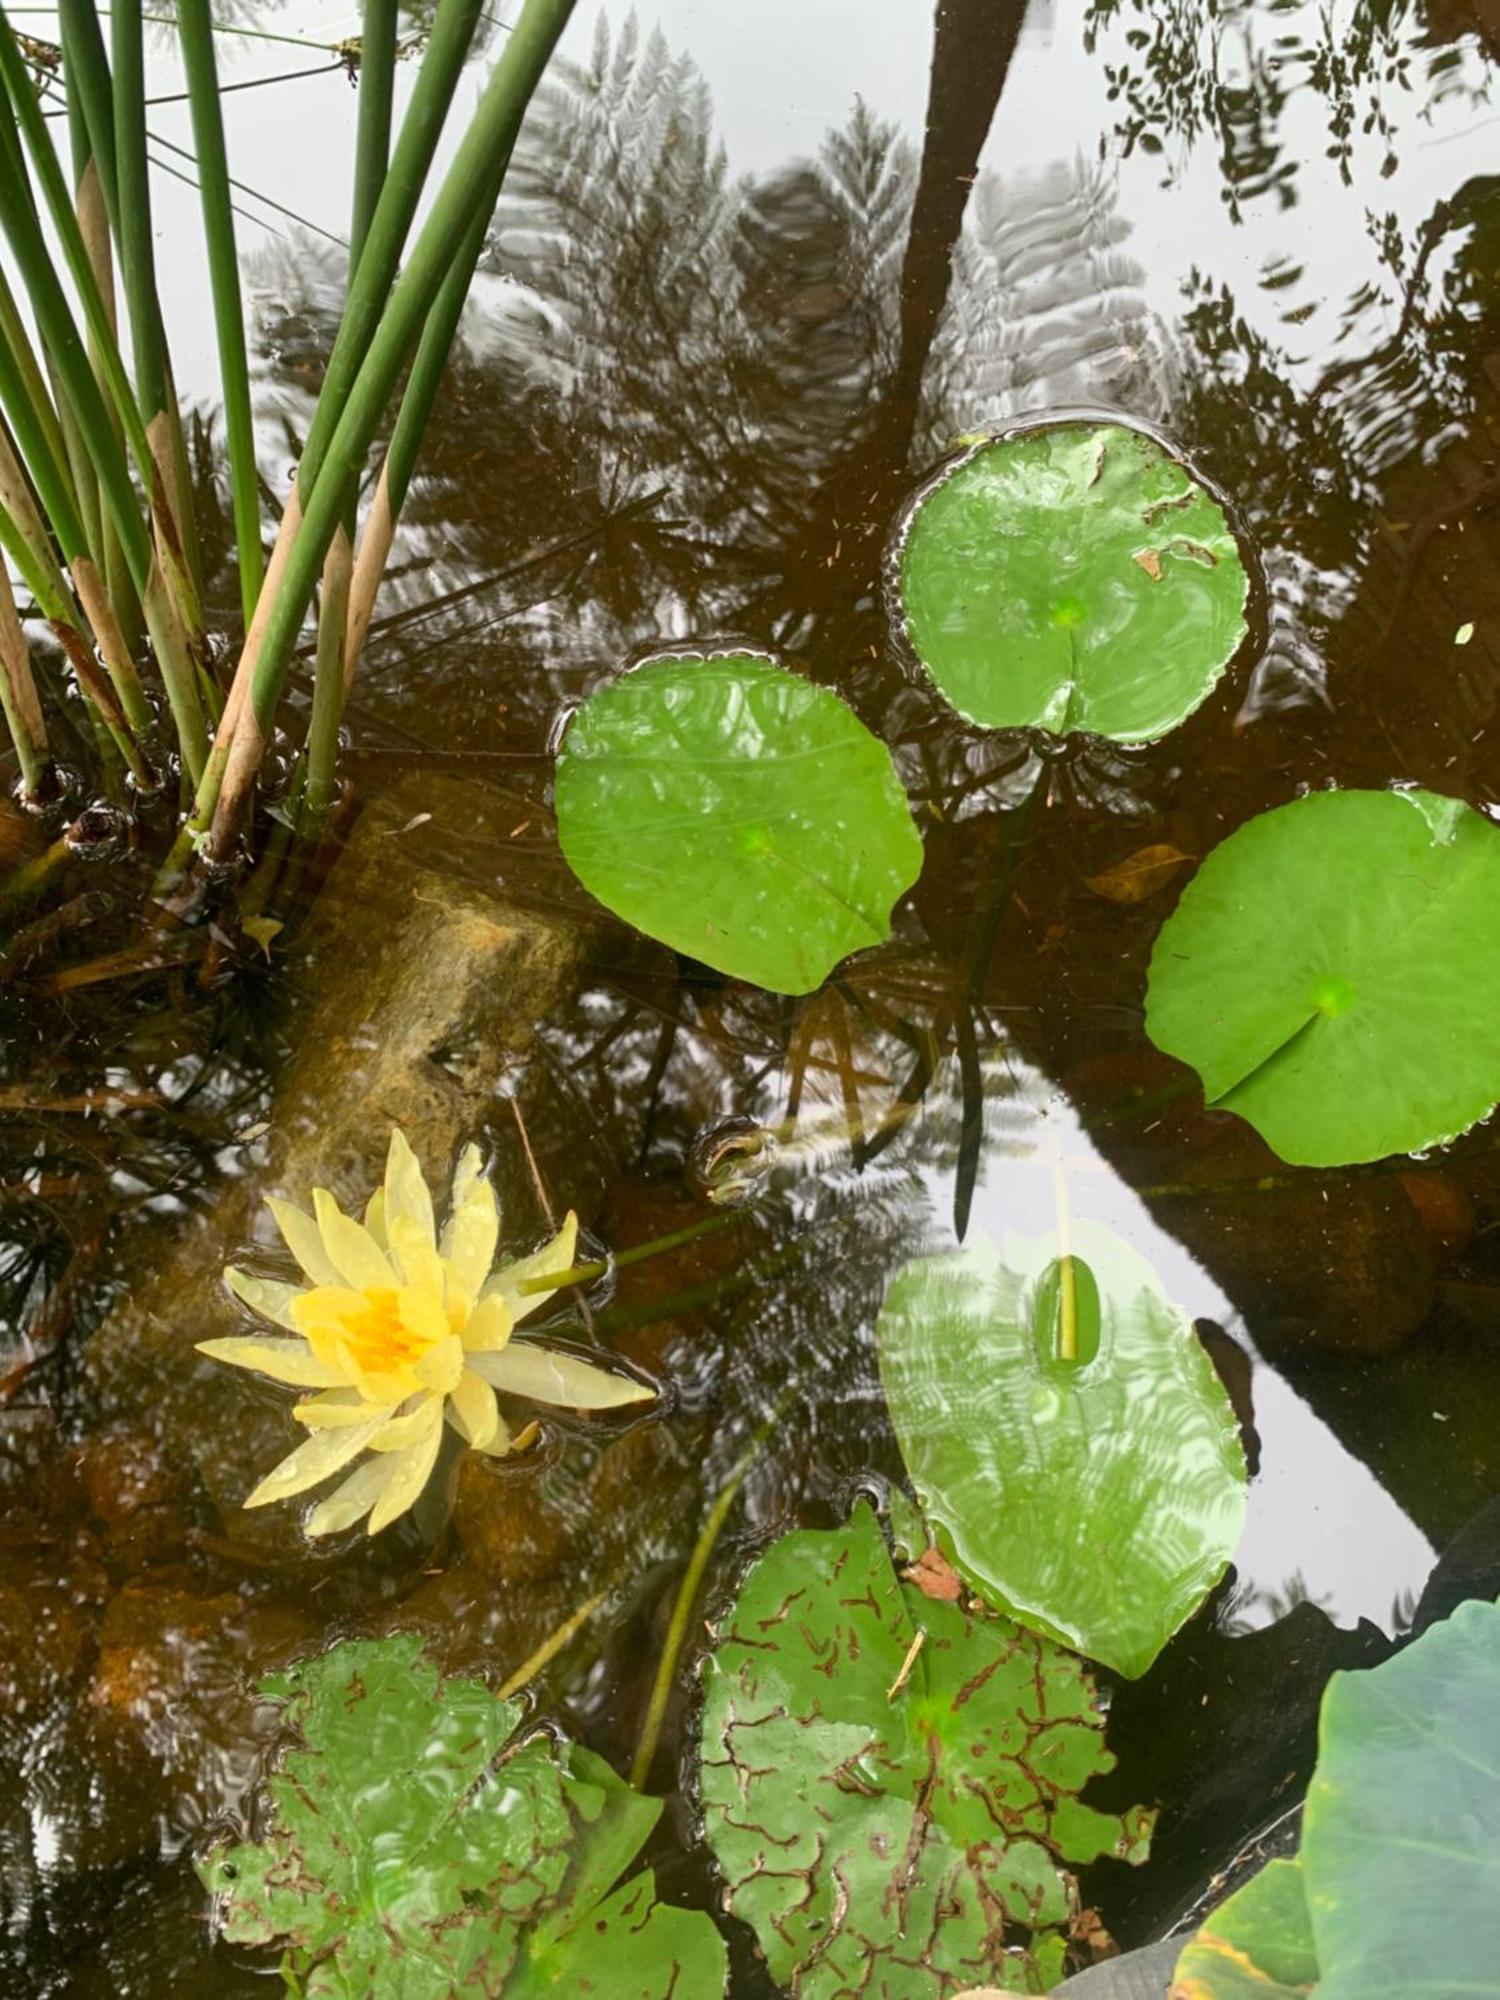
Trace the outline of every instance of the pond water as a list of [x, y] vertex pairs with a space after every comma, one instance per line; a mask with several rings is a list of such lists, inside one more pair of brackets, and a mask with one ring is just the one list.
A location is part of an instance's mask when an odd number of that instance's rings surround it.
[[[889, 1272], [918, 1250], [1051, 1227], [1058, 1158], [1077, 1214], [1119, 1229], [1204, 1333], [1253, 1439], [1249, 1521], [1229, 1579], [1142, 1682], [1113, 1690], [1118, 1797], [1162, 1803], [1157, 1863], [1091, 1870], [1086, 1891], [1122, 1942], [1149, 1939], [1248, 1835], [1297, 1797], [1320, 1680], [1404, 1630], [1437, 1556], [1500, 1486], [1500, 1161], [1488, 1126], [1434, 1157], [1335, 1172], [1285, 1169], [1235, 1117], [1210, 1112], [1142, 1031], [1146, 959], [1184, 875], [1132, 878], [1127, 863], [1154, 846], [1193, 862], [1246, 819], [1311, 787], [1414, 782], [1500, 810], [1493, 728], [1500, 692], [1498, 176], [1486, 5], [1090, 0], [907, 0], [648, 0], [633, 14], [580, 8], [527, 128], [405, 523], [349, 718], [352, 838], [390, 843], [308, 948], [295, 935], [319, 871], [306, 872], [262, 961], [239, 960], [208, 927], [140, 944], [138, 855], [60, 864], [0, 964], [0, 1487], [0, 1899], [5, 1990], [39, 1995], [263, 1992], [270, 1961], [215, 1945], [188, 1855], [245, 1807], [270, 1727], [248, 1692], [258, 1673], [335, 1635], [412, 1625], [444, 1663], [506, 1677], [588, 1600], [601, 1601], [536, 1683], [542, 1710], [627, 1767], [688, 1550], [746, 1442], [776, 1412], [715, 1555], [710, 1591], [771, 1531], [837, 1519], [860, 1482], [900, 1473], [876, 1371], [873, 1323]], [[369, 968], [424, 895], [499, 896], [568, 941], [580, 970], [497, 1000], [511, 1036], [502, 1060], [445, 1052], [483, 1098], [475, 1135], [514, 1162], [528, 1139], [548, 1206], [578, 1208], [590, 1241], [617, 1252], [716, 1217], [712, 1230], [623, 1271], [584, 1302], [594, 1330], [676, 1386], [667, 1414], [636, 1429], [565, 1427], [540, 1463], [332, 1562], [258, 1539], [202, 1472], [215, 1449], [187, 1384], [118, 1355], [131, 1292], [180, 1343], [159, 1275], [187, 1267], [255, 1174], [289, 1065], [302, 1119], [343, 1118], [297, 1050], [299, 1000], [362, 1047]], [[900, 666], [881, 609], [885, 543], [904, 496], [965, 432], [1053, 410], [1117, 413], [1161, 429], [1230, 497], [1259, 562], [1252, 640], [1205, 706], [1155, 747], [1059, 749], [965, 727]], [[559, 723], [626, 656], [707, 633], [774, 647], [846, 698], [895, 753], [927, 850], [893, 939], [799, 1002], [724, 981], [603, 923], [557, 862], [548, 787]], [[235, 19], [318, 46], [236, 45], [230, 127], [260, 357], [262, 466], [291, 468], [336, 311], [352, 97], [330, 45], [356, 18], [294, 4]], [[209, 404], [214, 386], [188, 191], [163, 178], [158, 230], [182, 380]], [[666, 1895], [715, 1898], [679, 1781], [686, 1674], [652, 1776], [676, 1801], [651, 1852]], [[774, 1135], [739, 1206], [716, 1206], [703, 1175], [738, 1120]], [[182, 106], [161, 105], [162, 173], [190, 142]], [[516, 1231], [541, 1237], [547, 1217], [520, 1170]], [[39, 851], [34, 826], [0, 821], [11, 867]], [[771, 1992], [740, 1933], [734, 1993]], [[284, 1408], [239, 1386], [265, 1439]], [[330, 1062], [330, 1093], [363, 1074]]]

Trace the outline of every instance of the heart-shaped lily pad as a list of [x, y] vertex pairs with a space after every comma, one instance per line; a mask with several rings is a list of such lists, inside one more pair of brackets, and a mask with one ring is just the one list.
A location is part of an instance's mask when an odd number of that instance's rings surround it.
[[1008, 1238], [1003, 1259], [985, 1242], [908, 1263], [891, 1281], [879, 1321], [881, 1373], [898, 1442], [921, 1503], [954, 1565], [987, 1601], [1131, 1677], [1142, 1674], [1223, 1573], [1243, 1526], [1247, 1474], [1229, 1398], [1186, 1318], [1162, 1295], [1151, 1268], [1109, 1230], [1079, 1222], [1063, 1260], [1054, 1241]]
[[1488, 1114], [1500, 1096], [1500, 832], [1460, 801], [1416, 791], [1317, 792], [1253, 819], [1210, 853], [1157, 938], [1150, 969], [1146, 1027], [1154, 1044], [1197, 1069], [1209, 1103], [1245, 1117], [1284, 1160], [1320, 1166], [1366, 1161], [1441, 1144]]
[[814, 989], [848, 953], [886, 940], [893, 905], [919, 874], [923, 850], [888, 751], [836, 696], [762, 655], [730, 653], [658, 656], [600, 688], [573, 718], [558, 761], [555, 797], [561, 851], [584, 886], [617, 915], [693, 958], [771, 990], [796, 994]]
[[935, 1601], [896, 1575], [874, 1512], [861, 1502], [844, 1529], [790, 1532], [749, 1568], [705, 1667], [699, 1779], [707, 1836], [726, 1880], [728, 1907], [754, 1929], [774, 1979], [804, 2000], [835, 2000], [855, 1993], [892, 2000], [946, 2000], [965, 1986], [1044, 1994], [1062, 1976], [1066, 1929], [1078, 1916], [1077, 1890], [1063, 1865], [1111, 1853], [1134, 1862], [1145, 1858], [1151, 1814], [1112, 1816], [1082, 1804], [1076, 1795], [1092, 1775], [1112, 1768], [1092, 1685], [1079, 1660], [1006, 1620]]
[[1206, 699], [1244, 638], [1248, 581], [1244, 561], [1221, 504], [1154, 439], [1120, 424], [1048, 425], [982, 444], [947, 468], [916, 497], [903, 531], [895, 574], [898, 607], [912, 648], [943, 696], [963, 717], [990, 728], [1034, 726], [1060, 736], [1080, 731], [1131, 743], [1155, 740]]

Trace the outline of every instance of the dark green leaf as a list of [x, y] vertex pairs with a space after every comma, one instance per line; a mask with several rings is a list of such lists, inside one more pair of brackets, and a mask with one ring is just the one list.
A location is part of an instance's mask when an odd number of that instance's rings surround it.
[[297, 1739], [270, 1785], [273, 1818], [264, 1840], [217, 1850], [199, 1865], [204, 1882], [221, 1897], [223, 1933], [234, 1944], [286, 1943], [289, 1968], [311, 2000], [446, 2000], [458, 1990], [522, 2000], [556, 1989], [606, 2000], [669, 2000], [684, 1993], [722, 1994], [728, 1974], [722, 1941], [707, 1916], [657, 1907], [649, 1873], [608, 1893], [643, 1845], [661, 1811], [590, 1753], [540, 1734], [514, 1741], [522, 1711], [474, 1681], [440, 1681], [413, 1637], [398, 1635], [384, 1640], [346, 1643], [263, 1684], [263, 1692], [286, 1703], [285, 1720]]
[[861, 1503], [844, 1530], [795, 1532], [779, 1539], [748, 1571], [706, 1666], [700, 1777], [707, 1835], [727, 1882], [729, 1907], [754, 1929], [774, 1977], [804, 2000], [938, 2000], [970, 1985], [1043, 1993], [1062, 1975], [1063, 1930], [1077, 1911], [1076, 1891], [1063, 1861], [1087, 1862], [1103, 1852], [1144, 1859], [1149, 1815], [1107, 1816], [1081, 1804], [1076, 1795], [1091, 1775], [1111, 1768], [1092, 1687], [1079, 1660], [1006, 1620], [931, 1601], [895, 1575], [874, 1511]]
[[887, 750], [835, 695], [759, 655], [739, 653], [706, 657], [675, 655], [651, 660], [600, 688], [571, 721], [556, 770], [556, 807], [562, 852], [584, 885], [617, 915], [687, 955], [773, 991], [804, 993], [820, 984], [844, 956], [888, 938], [892, 906], [919, 874], [923, 850]]
[[1078, 1286], [1076, 1361], [1059, 1359], [1061, 1275], [1055, 1240], [1007, 1239], [1003, 1262], [987, 1243], [909, 1263], [892, 1279], [879, 1322], [881, 1372], [895, 1430], [918, 1497], [955, 1566], [987, 1601], [1129, 1676], [1140, 1675], [1222, 1575], [1243, 1526], [1246, 1474], [1234, 1416], [1219, 1379], [1184, 1316], [1162, 1295], [1150, 1267], [1109, 1231], [1083, 1222], [1072, 1231], [1073, 1268], [1088, 1275]]
[[1179, 1957], [1171, 1989], [1171, 2000], [1299, 2000], [1318, 1987], [1319, 1965], [1310, 1924], [1302, 1866], [1298, 1860], [1272, 1860], [1212, 1913]]
[[915, 502], [899, 555], [899, 600], [912, 648], [945, 698], [966, 718], [992, 728], [1035, 726], [1059, 735], [1082, 731], [1130, 742], [1152, 740], [1175, 726], [1211, 692], [1245, 635], [1246, 570], [1221, 506], [1159, 444], [1123, 426], [1062, 424], [982, 444], [941, 473]]
[[1323, 1699], [1318, 1762], [1305, 1811], [1301, 1857], [1321, 1978], [1318, 2000], [1369, 2000], [1373, 1995], [1500, 1996], [1500, 1605], [1470, 1601], [1383, 1665], [1369, 1672], [1336, 1674]]
[[1318, 792], [1251, 820], [1210, 853], [1158, 937], [1151, 964], [1146, 1022], [1152, 1041], [1199, 1071], [1208, 1101], [1248, 1119], [1282, 1158], [1298, 1164], [1335, 1165], [1420, 1150], [1450, 1139], [1489, 1113], [1500, 1090], [1500, 831], [1462, 802], [1416, 791]]

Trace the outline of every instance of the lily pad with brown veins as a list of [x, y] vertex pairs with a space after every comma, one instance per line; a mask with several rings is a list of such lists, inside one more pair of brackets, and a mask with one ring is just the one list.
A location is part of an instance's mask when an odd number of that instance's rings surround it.
[[1108, 1854], [1144, 1860], [1151, 1814], [1104, 1815], [1079, 1800], [1088, 1779], [1113, 1767], [1091, 1678], [1077, 1657], [1004, 1619], [933, 1600], [897, 1575], [873, 1509], [861, 1502], [844, 1529], [786, 1534], [750, 1566], [706, 1664], [699, 1781], [707, 1835], [725, 1880], [725, 1906], [754, 1929], [773, 1977], [804, 2000], [946, 2000], [975, 1984], [1042, 1994], [1062, 1976], [1065, 1945], [1081, 1909], [1068, 1866]]

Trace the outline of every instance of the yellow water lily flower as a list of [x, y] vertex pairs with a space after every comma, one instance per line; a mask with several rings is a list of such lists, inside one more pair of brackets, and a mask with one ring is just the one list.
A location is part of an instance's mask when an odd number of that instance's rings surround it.
[[363, 1463], [314, 1509], [305, 1527], [311, 1536], [343, 1531], [366, 1517], [373, 1536], [415, 1503], [433, 1473], [445, 1419], [472, 1448], [502, 1456], [527, 1438], [513, 1437], [498, 1406], [497, 1390], [566, 1408], [598, 1410], [649, 1400], [653, 1392], [636, 1380], [513, 1336], [519, 1322], [545, 1304], [556, 1290], [535, 1281], [570, 1271], [576, 1258], [577, 1220], [571, 1212], [556, 1237], [534, 1254], [496, 1266], [500, 1211], [476, 1146], [467, 1147], [457, 1165], [448, 1220], [438, 1236], [431, 1195], [410, 1145], [398, 1128], [392, 1132], [385, 1175], [359, 1222], [343, 1213], [326, 1189], [313, 1189], [314, 1214], [273, 1198], [267, 1204], [306, 1281], [302, 1285], [259, 1278], [229, 1266], [224, 1277], [232, 1294], [292, 1338], [220, 1338], [198, 1343], [199, 1352], [315, 1393], [296, 1404], [292, 1414], [312, 1434], [256, 1486], [243, 1504], [251, 1508], [299, 1496], [366, 1454]]

